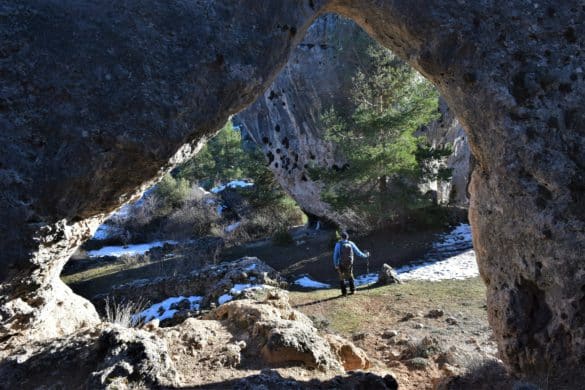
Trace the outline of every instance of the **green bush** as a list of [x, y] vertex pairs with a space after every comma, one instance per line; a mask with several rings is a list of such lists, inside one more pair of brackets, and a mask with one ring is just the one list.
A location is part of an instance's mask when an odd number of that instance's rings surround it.
[[181, 206], [190, 193], [190, 184], [188, 180], [183, 178], [174, 178], [171, 174], [166, 174], [160, 182], [156, 186], [153, 193], [163, 202], [163, 206], [167, 208], [177, 208]]

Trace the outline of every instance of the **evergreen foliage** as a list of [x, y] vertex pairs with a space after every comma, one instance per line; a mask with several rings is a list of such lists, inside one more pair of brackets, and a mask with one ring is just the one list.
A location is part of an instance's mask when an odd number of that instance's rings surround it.
[[428, 206], [429, 202], [417, 188], [423, 180], [449, 178], [450, 172], [441, 167], [441, 159], [451, 154], [450, 150], [434, 149], [425, 144], [421, 138], [415, 136], [415, 131], [439, 116], [438, 109], [438, 93], [432, 85], [407, 64], [403, 62], [387, 50], [377, 45], [371, 45], [367, 51], [370, 61], [365, 61], [354, 76], [351, 95], [354, 105], [352, 110], [337, 110], [331, 107], [321, 117], [326, 138], [336, 144], [347, 162], [344, 166], [327, 168], [313, 167], [310, 171], [312, 178], [323, 182], [322, 198], [342, 213], [350, 209], [358, 213], [365, 224], [375, 226], [389, 222], [397, 222], [406, 217], [410, 211]]
[[238, 179], [247, 178], [252, 179], [255, 185], [249, 188], [240, 190], [247, 195], [254, 206], [277, 203], [283, 199], [286, 195], [276, 181], [273, 174], [266, 165], [265, 157], [256, 145], [243, 149], [241, 132], [229, 121], [201, 150], [194, 158], [185, 163], [176, 170], [176, 177], [199, 183], [207, 190], [216, 185]]

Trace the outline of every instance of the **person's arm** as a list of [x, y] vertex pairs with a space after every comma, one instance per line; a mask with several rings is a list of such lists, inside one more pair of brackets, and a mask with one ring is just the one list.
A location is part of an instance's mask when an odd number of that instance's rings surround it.
[[337, 268], [339, 265], [339, 258], [340, 244], [338, 243], [337, 242], [334, 249], [333, 258], [333, 263], [335, 268]]
[[355, 243], [351, 241], [350, 240], [350, 245], [352, 246], [354, 253], [356, 253], [359, 257], [366, 258], [370, 255], [366, 253], [361, 252]]

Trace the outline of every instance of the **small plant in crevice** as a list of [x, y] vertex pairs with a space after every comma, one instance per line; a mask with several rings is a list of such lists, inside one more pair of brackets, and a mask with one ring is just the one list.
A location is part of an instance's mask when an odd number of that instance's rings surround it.
[[136, 301], [126, 300], [119, 302], [113, 297], [108, 296], [105, 300], [104, 309], [104, 319], [108, 322], [126, 327], [139, 327], [142, 323], [142, 319], [134, 315], [142, 311], [147, 307], [147, 303], [142, 298]]

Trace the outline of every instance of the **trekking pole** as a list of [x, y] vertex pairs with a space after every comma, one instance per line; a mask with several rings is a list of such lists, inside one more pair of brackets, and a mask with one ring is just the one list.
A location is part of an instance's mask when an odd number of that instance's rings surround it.
[[367, 251], [368, 255], [368, 256], [366, 260], [367, 270], [366, 274], [369, 274], [369, 263], [370, 253], [368, 252]]

